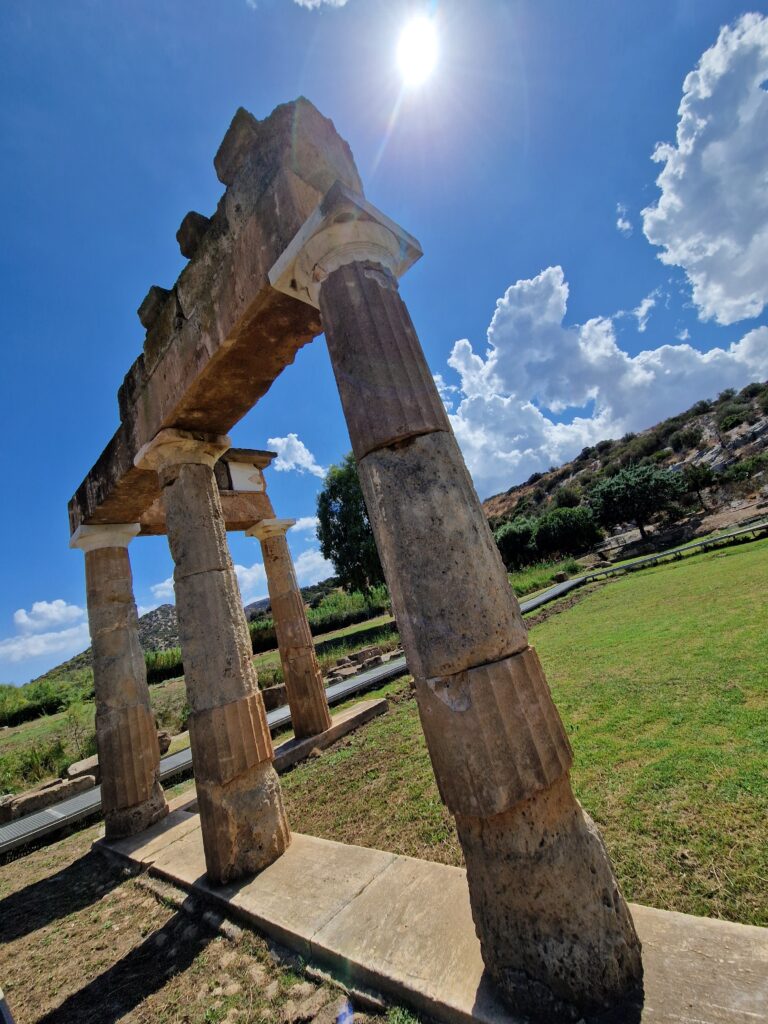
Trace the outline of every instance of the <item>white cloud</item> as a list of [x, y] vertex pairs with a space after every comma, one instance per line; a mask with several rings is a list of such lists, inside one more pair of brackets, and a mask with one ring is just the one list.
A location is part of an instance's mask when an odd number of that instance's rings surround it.
[[656, 304], [658, 292], [654, 291], [644, 298], [637, 307], [632, 310], [632, 314], [636, 317], [638, 325], [638, 331], [642, 333], [646, 331], [649, 314]]
[[332, 563], [324, 558], [319, 549], [312, 548], [302, 552], [294, 561], [295, 568], [298, 581], [301, 586], [308, 586], [333, 576], [335, 571]]
[[688, 328], [684, 328], [677, 333], [676, 337], [681, 341], [687, 341], [691, 338], [690, 332]]
[[433, 378], [442, 401], [447, 411], [453, 410], [454, 400], [451, 396], [457, 393], [459, 390], [458, 386], [448, 384], [444, 379], [441, 373], [433, 374]]
[[546, 269], [533, 279], [516, 281], [498, 302], [487, 334], [488, 348], [481, 356], [466, 339], [455, 342], [448, 363], [459, 375], [461, 400], [451, 420], [471, 472], [483, 493], [511, 486], [531, 474], [573, 457], [582, 448], [604, 438], [645, 428], [727, 387], [740, 387], [752, 380], [768, 378], [768, 326], [755, 329], [726, 349], [714, 348], [704, 353], [687, 344], [665, 345], [631, 356], [618, 346], [612, 318], [596, 317], [581, 325], [564, 326], [569, 289], [560, 266]]
[[[307, 586], [334, 575], [333, 565], [324, 558], [318, 549], [310, 547], [293, 560], [298, 581], [301, 586]], [[244, 605], [268, 595], [267, 577], [263, 564], [258, 562], [248, 567], [238, 564], [234, 566]]]
[[244, 604], [268, 596], [266, 573], [262, 563], [255, 563], [249, 567], [237, 564], [234, 567]]
[[298, 5], [310, 9], [315, 9], [323, 5], [326, 5], [335, 8], [340, 8], [346, 5], [349, 0], [293, 0]]
[[0, 645], [0, 661], [16, 663], [37, 657], [54, 654], [59, 654], [65, 659], [83, 651], [91, 643], [87, 621], [62, 630], [39, 633], [29, 633], [1, 640]]
[[175, 597], [173, 575], [161, 582], [150, 586], [150, 590], [152, 594], [157, 600], [162, 602], [167, 601], [173, 601]]
[[33, 633], [49, 631], [54, 627], [61, 626], [82, 620], [85, 615], [84, 609], [78, 606], [69, 604], [61, 599], [56, 599], [50, 602], [46, 601], [35, 601], [30, 610], [18, 609], [13, 616], [14, 625], [24, 633]]
[[715, 44], [703, 54], [696, 68], [685, 77], [675, 144], [658, 144], [652, 158], [664, 166], [656, 182], [662, 192], [657, 204], [642, 210], [644, 232], [650, 243], [663, 247], [659, 257], [666, 264], [681, 266], [686, 272], [700, 317], [727, 324], [760, 314], [768, 300], [768, 161], [768, 18], [758, 14], [746, 14], [732, 25], [722, 29]]
[[617, 230], [625, 237], [629, 237], [633, 232], [633, 225], [629, 220], [627, 216], [628, 211], [626, 206], [621, 203], [617, 203], [616, 208], [616, 212], [617, 216], [616, 225]]
[[290, 433], [284, 437], [269, 438], [267, 444], [278, 452], [278, 457], [272, 465], [278, 472], [295, 470], [300, 473], [307, 472], [321, 478], [325, 476], [326, 470], [316, 462], [314, 455], [310, 452], [299, 438], [296, 433]]
[[319, 521], [316, 516], [308, 516], [298, 518], [295, 523], [290, 529], [290, 532], [315, 532], [317, 528]]

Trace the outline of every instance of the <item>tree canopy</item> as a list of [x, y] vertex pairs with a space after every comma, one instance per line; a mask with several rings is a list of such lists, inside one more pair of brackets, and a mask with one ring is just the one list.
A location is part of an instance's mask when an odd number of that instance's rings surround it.
[[318, 527], [317, 533], [323, 556], [332, 562], [340, 584], [348, 590], [366, 591], [375, 585], [384, 582], [384, 576], [360, 486], [354, 456], [350, 452], [340, 465], [333, 465], [329, 468], [317, 500]]
[[643, 538], [647, 537], [646, 527], [654, 516], [670, 508], [684, 493], [686, 489], [680, 474], [647, 464], [628, 466], [610, 477], [599, 481], [590, 493], [590, 503], [599, 521], [608, 526], [630, 521], [635, 522]]

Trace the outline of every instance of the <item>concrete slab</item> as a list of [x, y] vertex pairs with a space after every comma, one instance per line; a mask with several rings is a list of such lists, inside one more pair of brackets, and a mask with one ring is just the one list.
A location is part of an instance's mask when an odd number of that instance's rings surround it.
[[[336, 970], [346, 982], [368, 987], [451, 1024], [520, 1024], [499, 999], [483, 967], [471, 917], [465, 874], [462, 869], [296, 834], [283, 857], [255, 878], [227, 887], [210, 887], [202, 875], [204, 865], [199, 828], [187, 829], [189, 812], [175, 811], [184, 817], [161, 835], [156, 828], [146, 833], [147, 844], [130, 852], [127, 840], [105, 846], [217, 904], [219, 909], [245, 921], [304, 955]], [[632, 913], [644, 947], [645, 985], [644, 1004], [620, 1017], [621, 1024], [763, 1024], [768, 1021], [768, 930], [632, 905]]]

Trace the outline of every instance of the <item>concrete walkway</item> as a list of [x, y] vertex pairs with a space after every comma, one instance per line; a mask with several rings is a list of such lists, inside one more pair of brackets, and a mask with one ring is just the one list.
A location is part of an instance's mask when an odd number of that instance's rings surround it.
[[[123, 858], [213, 902], [219, 910], [240, 919], [311, 960], [329, 967], [348, 984], [364, 986], [450, 1024], [522, 1024], [501, 1003], [485, 973], [471, 917], [465, 870], [394, 854], [295, 834], [290, 848], [277, 862], [251, 880], [223, 887], [210, 887], [206, 880], [199, 821], [188, 798], [179, 799], [168, 818], [139, 837], [108, 843], [102, 840], [96, 846], [110, 855]], [[616, 1020], [624, 1024], [761, 1024], [768, 1021], [768, 930], [631, 905], [631, 910], [644, 947], [645, 989], [643, 1006], [624, 1009]]]

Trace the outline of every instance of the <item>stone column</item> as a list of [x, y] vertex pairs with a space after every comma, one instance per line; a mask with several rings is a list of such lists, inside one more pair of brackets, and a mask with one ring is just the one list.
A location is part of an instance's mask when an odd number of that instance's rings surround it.
[[140, 832], [167, 814], [168, 807], [159, 778], [160, 753], [150, 701], [144, 656], [138, 637], [138, 619], [132, 586], [132, 576], [127, 546], [139, 530], [138, 524], [123, 525], [81, 526], [71, 538], [70, 546], [83, 550], [85, 558], [87, 605], [92, 646], [96, 717], [96, 736], [101, 776], [101, 795], [107, 838], [117, 838]]
[[440, 793], [455, 819], [466, 863], [473, 915], [486, 966], [514, 1008], [549, 1020], [613, 1004], [636, 988], [642, 976], [639, 942], [597, 828], [573, 796], [569, 778], [571, 749], [487, 523], [397, 285], [397, 277], [420, 253], [416, 242], [362, 199], [336, 184], [269, 274], [273, 285], [319, 307], [368, 510], [416, 690], [420, 714]]
[[165, 428], [136, 455], [136, 466], [158, 471], [170, 548], [175, 564], [174, 578], [176, 603], [188, 701], [190, 708], [189, 729], [207, 871], [212, 880], [221, 884], [266, 867], [284, 852], [291, 840], [278, 779], [272, 764], [274, 750], [252, 660], [251, 644], [233, 564], [229, 554], [221, 505], [213, 469], [215, 461], [230, 445], [229, 439]]
[[331, 727], [331, 719], [322, 678], [301, 592], [299, 587], [285, 533], [296, 520], [271, 518], [262, 520], [246, 531], [246, 535], [257, 537], [260, 541], [278, 645], [294, 732], [297, 738], [315, 736]]

